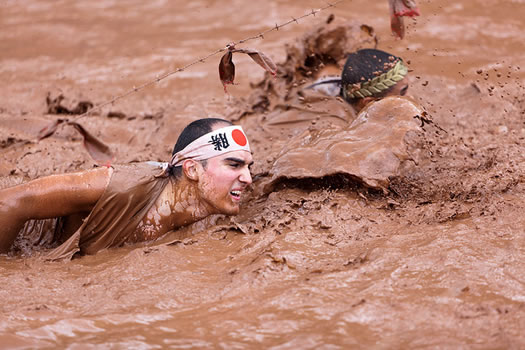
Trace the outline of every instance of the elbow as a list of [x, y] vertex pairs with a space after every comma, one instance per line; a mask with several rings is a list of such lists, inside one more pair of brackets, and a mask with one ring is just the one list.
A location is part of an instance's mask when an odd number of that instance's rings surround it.
[[[24, 217], [20, 215], [19, 211], [17, 208], [17, 201], [6, 200], [3, 196], [0, 200], [0, 253], [7, 253], [11, 247], [19, 232], [22, 228], [25, 222]], [[2, 195], [1, 190], [0, 195]]]
[[27, 218], [23, 209], [20, 198], [12, 193], [12, 191], [0, 190], [0, 227], [9, 227], [8, 223], [21, 222], [26, 222]]

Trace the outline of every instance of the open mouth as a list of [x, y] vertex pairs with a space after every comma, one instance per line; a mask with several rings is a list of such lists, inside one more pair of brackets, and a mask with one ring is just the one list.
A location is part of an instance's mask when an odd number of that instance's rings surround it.
[[230, 192], [230, 193], [234, 200], [240, 200], [241, 198], [241, 193], [243, 193], [239, 190], [233, 190], [231, 191]]

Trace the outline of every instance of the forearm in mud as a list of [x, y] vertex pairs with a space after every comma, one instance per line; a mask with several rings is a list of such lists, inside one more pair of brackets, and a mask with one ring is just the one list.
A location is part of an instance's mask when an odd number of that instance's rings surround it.
[[83, 212], [89, 212], [102, 194], [109, 181], [111, 169], [105, 168], [100, 168], [76, 173], [55, 175], [33, 180], [23, 184], [0, 190], [0, 254], [8, 251], [27, 220], [34, 219], [47, 219], [65, 216]]
[[61, 211], [56, 209], [62, 207], [56, 203], [61, 199], [52, 197], [47, 200], [42, 196], [42, 191], [41, 187], [46, 188], [45, 183], [49, 181], [48, 177], [31, 181], [27, 183], [0, 190], [0, 253], [7, 253], [28, 220], [33, 219], [42, 219], [58, 215]]
[[21, 207], [16, 204], [17, 201], [9, 195], [8, 190], [0, 190], [0, 253], [4, 253], [8, 252], [20, 231], [23, 227], [26, 220], [22, 214], [23, 210]]

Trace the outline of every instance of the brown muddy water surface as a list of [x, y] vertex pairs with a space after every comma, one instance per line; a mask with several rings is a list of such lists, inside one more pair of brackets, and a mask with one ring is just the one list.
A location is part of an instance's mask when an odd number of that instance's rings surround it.
[[[390, 37], [387, 1], [348, 0], [333, 8], [245, 44], [269, 55], [292, 80], [270, 78], [246, 57], [234, 57], [237, 68], [236, 83], [225, 96], [217, 75], [218, 55], [79, 120], [116, 152], [118, 162], [167, 160], [178, 133], [191, 120], [208, 116], [223, 116], [244, 125], [254, 150], [254, 185], [239, 217], [213, 217], [167, 236], [171, 242], [113, 249], [65, 262], [46, 262], [37, 254], [0, 256], [0, 348], [80, 348], [319, 349], [375, 348], [525, 348], [525, 120], [523, 42], [525, 1], [418, 1], [422, 16], [408, 22], [407, 36], [401, 42]], [[72, 108], [80, 101], [101, 102], [225, 46], [324, 5], [325, 1], [165, 1], [89, 2], [25, 0], [0, 2], [0, 187], [44, 175], [93, 167], [78, 134], [66, 127], [39, 143], [33, 142], [38, 130], [59, 116], [47, 113], [46, 96], [65, 95], [63, 104]], [[393, 113], [384, 123], [380, 105], [357, 118], [339, 100], [297, 100], [296, 88], [316, 76], [293, 64], [309, 41], [296, 40], [343, 23], [364, 23], [374, 28], [379, 48], [401, 56], [410, 64], [410, 96], [428, 112], [430, 123]], [[350, 49], [375, 46], [371, 37], [357, 30], [354, 42], [344, 43]], [[310, 48], [316, 52], [334, 36], [328, 36]], [[331, 12], [337, 20], [329, 26], [323, 24]]]

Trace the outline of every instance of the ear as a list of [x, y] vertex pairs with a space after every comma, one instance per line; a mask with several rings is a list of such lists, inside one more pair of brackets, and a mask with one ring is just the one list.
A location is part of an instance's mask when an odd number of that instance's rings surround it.
[[192, 159], [185, 159], [182, 165], [182, 168], [184, 173], [187, 178], [194, 181], [198, 181], [199, 175], [199, 171], [198, 167], [200, 166], [200, 163]]
[[372, 97], [364, 97], [366, 98], [359, 99], [357, 103], [357, 110], [358, 112], [371, 102], [376, 100], [376, 98]]

